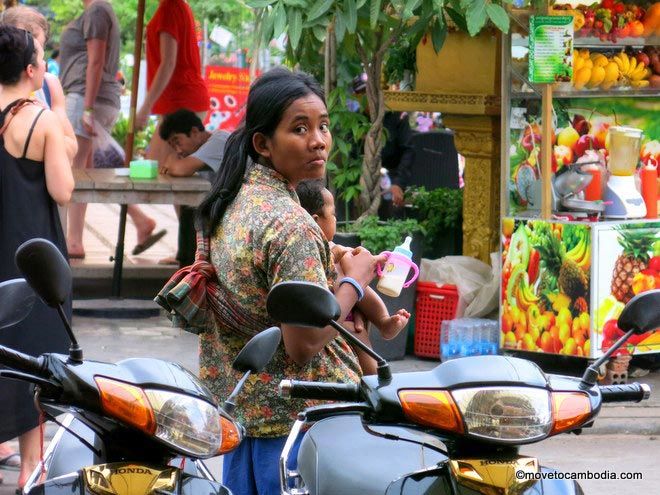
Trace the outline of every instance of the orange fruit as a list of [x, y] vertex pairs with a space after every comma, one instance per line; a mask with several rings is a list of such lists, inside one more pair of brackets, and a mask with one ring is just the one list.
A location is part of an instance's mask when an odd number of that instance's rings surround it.
[[631, 23], [631, 30], [630, 35], [634, 37], [639, 37], [643, 35], [645, 31], [645, 27], [643, 23], [641, 21], [637, 20]]

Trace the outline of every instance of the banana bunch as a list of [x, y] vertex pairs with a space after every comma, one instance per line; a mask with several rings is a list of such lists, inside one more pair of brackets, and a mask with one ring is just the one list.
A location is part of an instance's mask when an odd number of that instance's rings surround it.
[[538, 304], [540, 298], [534, 294], [532, 289], [525, 279], [523, 279], [517, 288], [515, 296], [516, 298], [517, 306], [523, 310], [527, 310], [532, 304]]
[[652, 70], [646, 66], [643, 62], [639, 62], [635, 57], [628, 56], [623, 50], [611, 59], [617, 64], [620, 73], [619, 82], [625, 85], [637, 88], [643, 88], [649, 86], [650, 82], [649, 79], [652, 74]]
[[590, 268], [591, 258], [591, 251], [590, 244], [586, 236], [582, 235], [579, 242], [570, 250], [566, 253], [566, 257], [576, 263], [579, 268], [583, 270], [583, 272], [588, 272]]

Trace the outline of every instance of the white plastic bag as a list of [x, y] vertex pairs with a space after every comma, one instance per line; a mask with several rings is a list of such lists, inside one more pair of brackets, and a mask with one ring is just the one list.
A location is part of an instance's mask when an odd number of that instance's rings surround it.
[[464, 256], [448, 256], [436, 260], [422, 259], [419, 279], [423, 281], [429, 281], [441, 284], [456, 285], [459, 296], [459, 300], [455, 317], [469, 316], [474, 317], [482, 316], [491, 313], [498, 300], [499, 273], [495, 276], [490, 266], [475, 258]]
[[125, 154], [122, 148], [109, 133], [101, 125], [95, 125], [94, 130], [96, 134], [92, 139], [93, 145], [93, 168], [120, 168], [124, 166], [125, 158]]

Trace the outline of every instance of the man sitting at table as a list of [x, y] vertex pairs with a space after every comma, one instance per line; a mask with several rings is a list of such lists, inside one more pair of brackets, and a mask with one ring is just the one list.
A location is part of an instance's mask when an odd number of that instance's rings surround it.
[[[206, 131], [200, 118], [193, 111], [182, 109], [165, 116], [159, 130], [160, 137], [165, 141], [176, 151], [176, 155], [172, 154], [159, 166], [159, 173], [179, 177], [191, 176], [197, 172], [212, 182], [221, 164], [224, 154], [224, 149], [229, 133], [222, 130], [211, 133]], [[159, 263], [186, 266], [192, 264], [194, 260], [195, 250], [194, 207], [182, 206], [178, 212], [179, 220], [178, 249], [176, 257], [163, 259]]]

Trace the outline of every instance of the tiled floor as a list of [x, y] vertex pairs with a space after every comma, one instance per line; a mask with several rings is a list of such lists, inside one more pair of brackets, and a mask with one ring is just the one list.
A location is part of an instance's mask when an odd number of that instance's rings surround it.
[[[82, 270], [113, 266], [110, 257], [114, 255], [118, 232], [120, 206], [113, 204], [89, 204], [87, 209], [84, 241], [86, 256], [83, 260], [72, 260], [71, 265], [75, 273], [80, 273]], [[125, 238], [125, 251], [124, 268], [129, 270], [133, 267], [158, 267], [158, 261], [164, 258], [174, 256], [177, 246], [177, 240], [178, 220], [172, 205], [142, 205], [143, 211], [156, 220], [157, 226], [154, 233], [163, 228], [167, 230], [167, 234], [153, 246], [138, 256], [133, 256], [131, 252], [136, 244], [136, 231], [129, 217], [127, 220]]]

